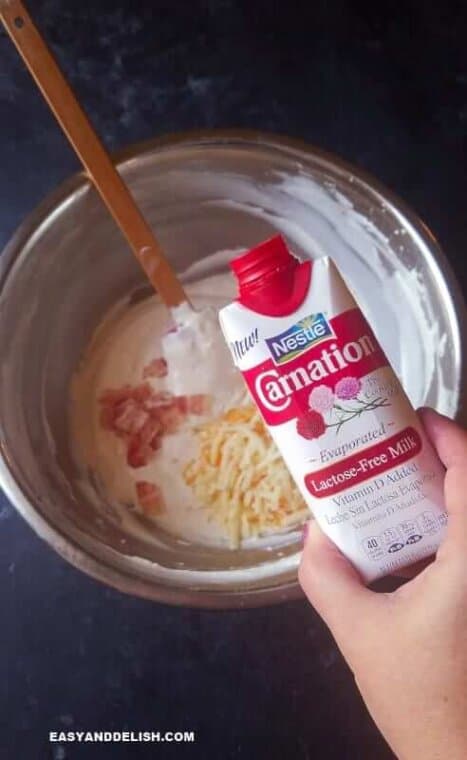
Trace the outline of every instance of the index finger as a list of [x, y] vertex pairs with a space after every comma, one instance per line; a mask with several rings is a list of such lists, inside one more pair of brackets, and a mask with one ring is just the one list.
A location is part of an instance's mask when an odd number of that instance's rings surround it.
[[455, 422], [431, 409], [421, 409], [419, 413], [428, 436], [446, 469], [444, 488], [447, 512], [449, 517], [448, 523], [447, 542], [461, 543], [464, 549], [467, 543], [467, 432]]

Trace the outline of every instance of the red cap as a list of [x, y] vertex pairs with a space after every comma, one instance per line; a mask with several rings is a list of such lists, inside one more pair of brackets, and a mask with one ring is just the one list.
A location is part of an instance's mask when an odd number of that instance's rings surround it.
[[302, 263], [289, 251], [283, 237], [277, 235], [231, 261], [230, 265], [237, 278], [239, 286], [239, 302], [258, 313], [273, 316], [282, 316], [293, 312], [304, 299], [309, 288], [311, 273], [311, 262]]
[[286, 267], [295, 266], [300, 262], [291, 254], [287, 247], [283, 238], [279, 235], [271, 238], [231, 261], [230, 266], [237, 278], [239, 283], [240, 292], [253, 286], [264, 277]]

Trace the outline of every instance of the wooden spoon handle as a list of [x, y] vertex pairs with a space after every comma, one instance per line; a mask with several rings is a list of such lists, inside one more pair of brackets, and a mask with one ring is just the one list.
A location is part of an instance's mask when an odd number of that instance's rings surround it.
[[181, 284], [165, 256], [151, 229], [136, 204], [129, 190], [116, 169], [56, 62], [20, 0], [0, 0], [0, 17], [8, 33], [82, 163], [87, 173], [127, 240], [150, 281], [168, 307], [174, 307], [188, 300]]

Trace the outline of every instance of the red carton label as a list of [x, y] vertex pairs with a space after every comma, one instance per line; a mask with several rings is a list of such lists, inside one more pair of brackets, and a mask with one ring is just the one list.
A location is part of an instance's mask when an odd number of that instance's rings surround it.
[[419, 433], [412, 427], [407, 427], [398, 433], [377, 444], [373, 445], [334, 464], [305, 476], [305, 484], [309, 492], [316, 498], [325, 498], [357, 485], [364, 481], [377, 476], [406, 462], [419, 454], [422, 448], [422, 443]]

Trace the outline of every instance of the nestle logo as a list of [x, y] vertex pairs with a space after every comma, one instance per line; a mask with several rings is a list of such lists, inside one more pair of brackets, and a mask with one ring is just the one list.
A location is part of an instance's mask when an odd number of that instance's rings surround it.
[[304, 318], [292, 326], [287, 331], [266, 340], [270, 352], [276, 365], [281, 365], [295, 358], [299, 355], [307, 350], [312, 346], [334, 336], [334, 332], [325, 317], [323, 313], [316, 313]]

